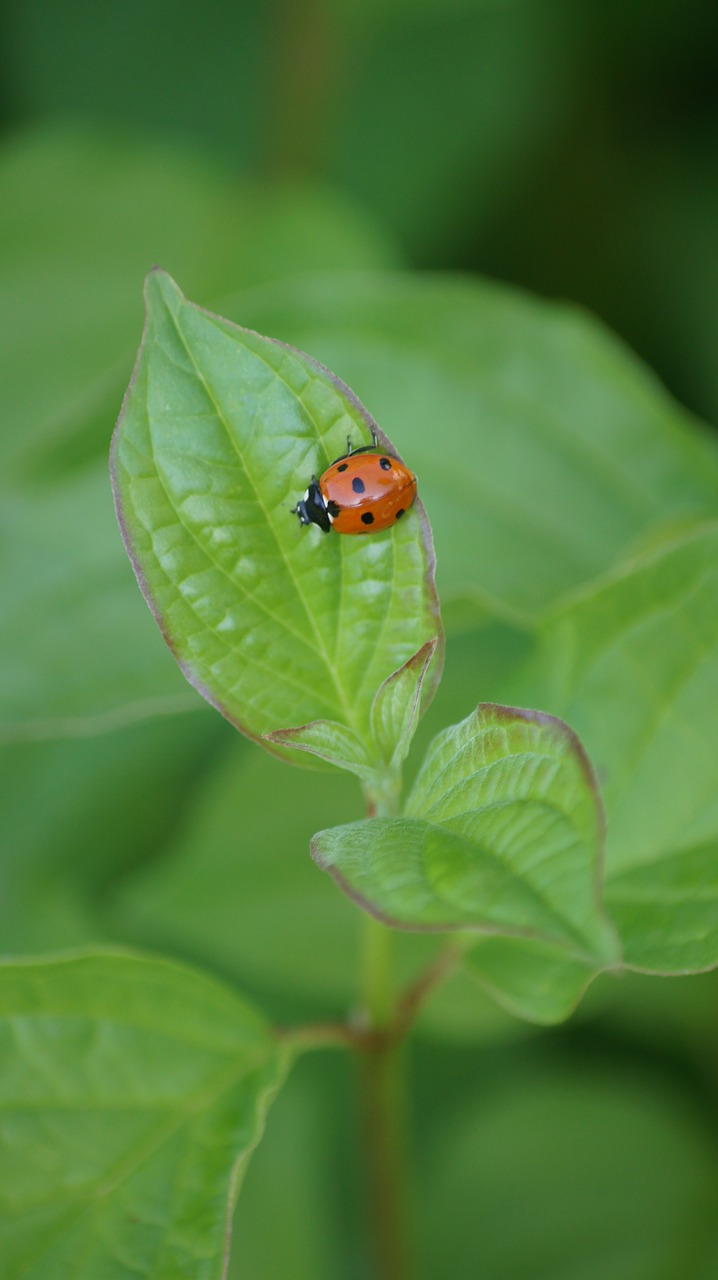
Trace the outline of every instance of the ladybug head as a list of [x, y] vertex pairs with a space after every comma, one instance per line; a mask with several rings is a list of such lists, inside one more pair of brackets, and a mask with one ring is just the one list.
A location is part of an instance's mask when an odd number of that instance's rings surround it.
[[312, 477], [312, 482], [305, 492], [304, 496], [291, 511], [298, 516], [301, 525], [317, 524], [326, 534], [331, 531], [331, 523], [327, 508], [316, 477]]

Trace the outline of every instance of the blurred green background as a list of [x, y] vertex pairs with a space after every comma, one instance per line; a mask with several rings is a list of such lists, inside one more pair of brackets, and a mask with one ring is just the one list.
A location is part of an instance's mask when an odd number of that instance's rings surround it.
[[325, 0], [213, 1], [201, 9], [193, 0], [163, 0], [112, 7], [77, 2], [59, 6], [47, 0], [8, 0], [4, 7], [0, 101], [6, 139], [31, 125], [70, 120], [199, 151], [231, 172], [260, 179], [325, 181], [383, 227], [401, 260], [422, 268], [474, 269], [589, 306], [631, 343], [687, 405], [715, 421], [718, 407], [718, 381], [713, 339], [718, 278], [715, 226], [718, 209], [718, 95], [715, 72], [718, 12], [711, 0], [532, 0]]
[[[290, 770], [241, 740], [184, 685], [152, 624], [120, 548], [106, 475], [106, 450], [142, 328], [141, 278], [156, 261], [171, 271], [189, 296], [289, 340], [316, 331], [323, 350], [377, 411], [428, 392], [439, 406], [465, 375], [443, 354], [431, 365], [431, 312], [421, 341], [393, 315], [388, 283], [385, 328], [396, 345], [400, 383], [385, 386], [376, 370], [383, 329], [355, 317], [350, 302], [370, 279], [376, 308], [385, 273], [400, 269], [477, 273], [590, 308], [633, 347], [688, 409], [713, 424], [718, 420], [718, 8], [709, 0], [326, 0], [96, 4], [6, 0], [0, 20], [0, 344], [3, 639], [0, 643], [1, 951], [15, 955], [82, 943], [123, 942], [183, 956], [235, 980], [282, 1021], [336, 1015], [353, 1000], [358, 932], [356, 913], [308, 861], [312, 831], [361, 814], [353, 782]], [[712, 976], [664, 982], [633, 976], [597, 983], [573, 1020], [559, 1031], [538, 1030], [510, 1020], [464, 977], [434, 998], [408, 1056], [418, 1274], [515, 1280], [711, 1280], [718, 1272], [718, 985]], [[305, 1060], [278, 1102], [239, 1204], [233, 1272], [251, 1279], [368, 1276], [358, 1193], [356, 1085], [349, 1063]], [[463, 614], [449, 608], [448, 677], [421, 740], [482, 698], [510, 697], [512, 672], [530, 644], [520, 620]], [[423, 941], [403, 939], [400, 962], [408, 975], [428, 952]]]

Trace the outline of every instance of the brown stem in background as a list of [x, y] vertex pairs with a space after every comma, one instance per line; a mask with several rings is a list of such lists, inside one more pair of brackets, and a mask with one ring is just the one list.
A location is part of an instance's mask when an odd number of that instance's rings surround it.
[[276, 0], [271, 9], [271, 28], [267, 43], [271, 60], [266, 76], [264, 127], [260, 148], [260, 163], [268, 176], [283, 180], [308, 178], [321, 169], [320, 158], [324, 150], [338, 68], [340, 41], [332, 6], [324, 0]]

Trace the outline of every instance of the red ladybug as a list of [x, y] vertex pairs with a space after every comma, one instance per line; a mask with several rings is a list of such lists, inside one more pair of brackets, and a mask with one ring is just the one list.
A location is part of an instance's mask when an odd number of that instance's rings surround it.
[[382, 531], [403, 517], [413, 502], [417, 491], [416, 478], [401, 461], [379, 450], [376, 437], [373, 432], [373, 444], [354, 450], [347, 439], [347, 453], [332, 463], [319, 479], [314, 476], [303, 497], [292, 510], [298, 517], [302, 525], [316, 524], [327, 534], [333, 529], [340, 534], [359, 535]]

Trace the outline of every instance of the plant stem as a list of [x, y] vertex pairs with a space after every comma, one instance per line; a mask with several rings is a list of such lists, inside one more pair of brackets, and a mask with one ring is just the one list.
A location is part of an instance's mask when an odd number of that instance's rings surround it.
[[408, 1247], [403, 1080], [403, 1047], [395, 1045], [378, 1050], [366, 1050], [362, 1056], [362, 1076], [365, 1165], [374, 1261], [371, 1273], [378, 1280], [410, 1280], [411, 1272]]
[[375, 1032], [384, 1030], [392, 1018], [395, 1005], [395, 997], [393, 971], [393, 948], [394, 940], [391, 930], [367, 914], [363, 920], [362, 1012], [368, 1023], [368, 1029]]
[[358, 1041], [357, 1033], [345, 1023], [316, 1023], [287, 1028], [280, 1027], [276, 1029], [276, 1036], [282, 1044], [298, 1052], [324, 1048], [336, 1048], [347, 1049], [356, 1048]]
[[374, 1259], [372, 1274], [378, 1280], [410, 1280], [407, 1222], [407, 1187], [404, 1078], [404, 1048], [388, 1034], [396, 1009], [392, 964], [393, 936], [391, 931], [367, 915], [364, 925], [363, 1012], [368, 1022], [366, 1042], [360, 1056], [365, 1174]]
[[332, 113], [331, 108], [335, 90], [343, 83], [338, 65], [341, 53], [338, 23], [331, 7], [321, 0], [276, 0], [269, 10], [273, 20], [273, 38], [269, 43], [271, 61], [264, 76], [268, 91], [264, 114], [265, 127], [261, 148], [263, 168], [270, 177], [281, 180], [296, 179], [304, 180], [321, 168], [321, 158]]

